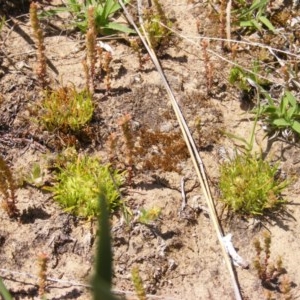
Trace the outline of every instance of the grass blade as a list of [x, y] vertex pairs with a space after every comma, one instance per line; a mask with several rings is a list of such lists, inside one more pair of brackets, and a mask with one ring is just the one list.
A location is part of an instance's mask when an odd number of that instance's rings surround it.
[[117, 298], [113, 295], [111, 291], [112, 279], [112, 262], [113, 258], [112, 254], [110, 229], [108, 208], [107, 205], [106, 192], [102, 187], [99, 196], [99, 200], [100, 214], [98, 218], [99, 227], [98, 238], [98, 243], [96, 257], [96, 265], [94, 279], [93, 277], [94, 300], [117, 300]]
[[5, 300], [11, 300], [13, 299], [9, 292], [5, 286], [1, 278], [0, 279], [0, 294], [3, 298]]

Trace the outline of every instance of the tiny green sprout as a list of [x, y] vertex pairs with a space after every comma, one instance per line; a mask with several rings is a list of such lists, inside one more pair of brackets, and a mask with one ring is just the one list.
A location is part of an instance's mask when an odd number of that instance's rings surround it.
[[107, 204], [111, 211], [116, 210], [121, 204], [120, 195], [118, 188], [124, 183], [124, 174], [112, 169], [110, 165], [104, 165], [96, 158], [85, 155], [77, 156], [65, 163], [64, 167], [59, 167], [59, 171], [56, 175], [56, 179], [57, 183], [50, 189], [54, 194], [54, 199], [63, 207], [65, 211], [73, 213], [76, 215], [89, 218], [97, 216], [99, 213], [98, 196], [100, 192], [104, 193], [108, 203]]
[[44, 185], [44, 176], [43, 171], [40, 164], [38, 163], [34, 163], [32, 166], [31, 170], [30, 170], [25, 179], [25, 181], [37, 187], [40, 187]]
[[237, 66], [232, 67], [230, 71], [229, 78], [229, 80], [230, 84], [235, 85], [240, 89], [244, 91], [249, 92], [253, 87], [249, 82], [253, 81], [257, 86], [264, 86], [268, 85], [268, 81], [264, 79], [260, 76], [261, 70], [260, 62], [256, 59], [252, 64], [252, 66], [250, 70], [246, 70], [241, 67]]
[[0, 34], [6, 22], [6, 20], [5, 16], [0, 16]]
[[137, 295], [139, 300], [146, 300], [146, 293], [143, 285], [143, 281], [140, 275], [140, 273], [138, 267], [134, 267], [131, 272], [132, 281]]
[[155, 221], [159, 218], [161, 213], [161, 209], [157, 207], [153, 207], [149, 209], [144, 209], [143, 207], [140, 211], [140, 215], [138, 219], [139, 222], [145, 224], [149, 224]]
[[249, 153], [245, 154], [237, 155], [231, 160], [221, 165], [220, 172], [221, 174], [220, 179], [221, 201], [232, 211], [243, 215], [260, 216], [268, 211], [272, 211], [277, 209], [287, 201], [281, 198], [281, 193], [288, 184], [287, 180], [279, 182], [276, 178], [277, 166], [272, 166], [261, 158], [254, 157]]

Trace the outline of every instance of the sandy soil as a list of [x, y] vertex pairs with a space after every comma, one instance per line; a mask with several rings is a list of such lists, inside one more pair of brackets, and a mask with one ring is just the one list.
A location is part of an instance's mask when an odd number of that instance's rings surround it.
[[[138, 266], [149, 299], [235, 299], [230, 280], [196, 175], [185, 151], [176, 120], [160, 78], [150, 60], [145, 60], [144, 69], [140, 71], [137, 55], [124, 40], [112, 39], [106, 41], [114, 51], [112, 65], [112, 90], [107, 93], [103, 82], [97, 83], [95, 97], [96, 108], [89, 133], [84, 137], [68, 137], [39, 130], [32, 121], [31, 108], [42, 94], [35, 74], [36, 56], [27, 10], [13, 13], [2, 2], [4, 12], [11, 18], [1, 34], [0, 47], [0, 152], [11, 168], [18, 183], [17, 204], [21, 214], [19, 221], [10, 219], [4, 211], [0, 209], [0, 274], [15, 299], [38, 299], [37, 256], [44, 252], [49, 256], [48, 271], [47, 299], [92, 299], [89, 282], [92, 272], [96, 225], [94, 221], [87, 221], [65, 213], [42, 187], [24, 182], [24, 178], [36, 163], [46, 166], [49, 159], [61, 151], [70, 142], [81, 152], [97, 155], [106, 163], [110, 154], [105, 143], [112, 132], [121, 133], [117, 121], [127, 113], [131, 115], [133, 127], [138, 137], [141, 132], [155, 132], [157, 137], [173, 135], [171, 143], [180, 149], [180, 155], [168, 155], [169, 148], [159, 140], [136, 157], [136, 170], [131, 186], [127, 186], [124, 193], [124, 202], [135, 215], [142, 208], [160, 207], [162, 212], [160, 219], [149, 225], [134, 223], [126, 225], [120, 212], [112, 216], [114, 263], [114, 289], [125, 299], [136, 299], [131, 278], [131, 268]], [[166, 11], [176, 22], [175, 30], [187, 39], [173, 38], [177, 41], [161, 54], [161, 63], [195, 139], [206, 168], [220, 220], [225, 232], [233, 234], [233, 242], [240, 255], [249, 262], [249, 269], [235, 268], [243, 299], [267, 299], [267, 289], [262, 286], [253, 264], [255, 254], [253, 241], [268, 230], [272, 236], [271, 261], [281, 256], [291, 287], [292, 300], [300, 298], [300, 258], [299, 251], [300, 219], [299, 195], [300, 185], [299, 144], [276, 140], [266, 154], [267, 158], [280, 164], [281, 170], [292, 182], [283, 196], [289, 201], [284, 213], [260, 220], [235, 216], [229, 220], [220, 202], [218, 184], [221, 146], [229, 152], [235, 149], [234, 143], [220, 133], [220, 129], [246, 138], [250, 138], [253, 116], [248, 111], [250, 102], [241, 101], [241, 92], [227, 82], [231, 65], [219, 57], [232, 61], [232, 54], [222, 51], [220, 41], [211, 41], [208, 47], [213, 76], [209, 87], [199, 36], [219, 37], [218, 18], [209, 4], [203, 1], [167, 1], [163, 3]], [[43, 23], [48, 71], [52, 86], [71, 83], [80, 89], [85, 87], [85, 79], [81, 61], [84, 56], [84, 37], [77, 33], [61, 30], [66, 20], [55, 20]], [[236, 54], [235, 61], [246, 67], [261, 49], [250, 46], [241, 47]], [[257, 144], [265, 151], [267, 140], [262, 129], [258, 125], [256, 137]], [[276, 3], [272, 16], [284, 5], [287, 11], [299, 16], [300, 10], [290, 4]], [[181, 213], [182, 196], [180, 186], [184, 176], [187, 206]], [[295, 49], [291, 45], [281, 44], [279, 38], [270, 41], [271, 47]], [[283, 82], [283, 77], [278, 68], [271, 77], [274, 84]], [[41, 181], [47, 184], [51, 179], [51, 172], [45, 167]], [[265, 38], [254, 34], [246, 37], [256, 42], [265, 43]], [[270, 299], [289, 299], [275, 289]], [[287, 35], [295, 31], [287, 26], [281, 26]], [[299, 39], [295, 38], [294, 46], [299, 48]], [[202, 126], [200, 131], [196, 129], [200, 118]], [[119, 164], [123, 154], [120, 150]]]

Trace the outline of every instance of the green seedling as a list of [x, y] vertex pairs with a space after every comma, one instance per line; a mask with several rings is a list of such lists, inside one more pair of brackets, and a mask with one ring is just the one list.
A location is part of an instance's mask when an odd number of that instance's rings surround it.
[[108, 203], [107, 204], [112, 211], [117, 209], [121, 205], [120, 194], [118, 188], [124, 183], [124, 174], [112, 169], [109, 165], [104, 165], [96, 158], [85, 155], [81, 156], [75, 155], [70, 157], [69, 157], [67, 162], [60, 166], [55, 178], [57, 182], [50, 190], [54, 193], [54, 199], [63, 207], [65, 211], [70, 212], [82, 217], [91, 218], [97, 216], [99, 212], [98, 201], [98, 196], [100, 192], [105, 194]]
[[6, 22], [6, 20], [5, 16], [0, 16], [0, 34]]
[[73, 87], [63, 87], [56, 90], [46, 92], [44, 98], [40, 104], [39, 120], [44, 128], [50, 131], [60, 130], [67, 132], [70, 130], [75, 132], [81, 129], [91, 120], [94, 109], [94, 105], [91, 97], [89, 93], [85, 91], [79, 92]]
[[273, 99], [269, 96], [267, 96], [268, 103], [260, 107], [259, 111], [259, 115], [261, 119], [270, 126], [270, 133], [279, 132], [283, 132], [287, 130], [290, 131], [290, 130], [299, 135], [300, 133], [300, 106], [297, 100], [290, 91], [286, 91], [281, 100], [279, 106], [274, 103]]
[[229, 161], [222, 164], [220, 168], [220, 179], [221, 201], [232, 211], [243, 215], [260, 216], [269, 211], [273, 211], [281, 207], [286, 201], [281, 196], [282, 192], [288, 184], [288, 180], [280, 181], [277, 180], [275, 175], [278, 170], [277, 166], [272, 166], [266, 161], [264, 161], [261, 157], [257, 158], [249, 153], [237, 155]]
[[159, 218], [161, 213], [161, 209], [157, 207], [153, 207], [150, 209], [146, 209], [142, 208], [140, 211], [140, 215], [138, 219], [138, 222], [148, 225], [155, 221]]
[[259, 76], [261, 69], [259, 62], [260, 61], [254, 61], [252, 67], [250, 71], [246, 71], [246, 70], [238, 66], [235, 66], [231, 68], [229, 76], [229, 80], [230, 84], [235, 85], [240, 89], [243, 91], [250, 92], [251, 89], [253, 89], [253, 85], [250, 84], [250, 82], [254, 82], [254, 84], [261, 87], [267, 85], [268, 83], [267, 81], [263, 79]]
[[[112, 17], [121, 10], [121, 6], [119, 4], [117, 0], [88, 0], [84, 1], [76, 0], [67, 0], [66, 6], [59, 9], [51, 10], [43, 13], [42, 16], [51, 16], [58, 13], [63, 12], [68, 12], [72, 15], [73, 19], [73, 26], [74, 26], [84, 32], [86, 32], [88, 28], [88, 11], [91, 6], [95, 7], [94, 8], [95, 18], [95, 23], [96, 29], [99, 34], [110, 34], [115, 32], [136, 33], [127, 26], [123, 24], [112, 21]], [[127, 0], [123, 2], [126, 4], [130, 2]]]
[[262, 31], [263, 25], [269, 30], [275, 33], [275, 29], [270, 20], [267, 18], [266, 13], [267, 6], [269, 2], [269, 0], [254, 0], [251, 6], [247, 8], [247, 1], [243, 0], [239, 1], [240, 8], [235, 12], [237, 16], [239, 26], [248, 28], [251, 31], [255, 30]]
[[138, 267], [134, 267], [131, 272], [132, 281], [138, 298], [140, 300], [146, 300], [146, 293], [143, 285], [143, 281], [140, 275]]
[[25, 175], [24, 181], [37, 187], [42, 187], [44, 184], [44, 173], [39, 163], [34, 163], [28, 174]]

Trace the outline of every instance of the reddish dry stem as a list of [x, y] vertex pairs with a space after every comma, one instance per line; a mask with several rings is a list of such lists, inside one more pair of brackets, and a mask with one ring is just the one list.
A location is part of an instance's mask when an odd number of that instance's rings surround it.
[[37, 4], [33, 2], [30, 6], [30, 18], [31, 24], [33, 31], [34, 36], [36, 40], [37, 54], [37, 62], [36, 73], [39, 79], [42, 86], [43, 87], [45, 87], [47, 82], [46, 77], [47, 79], [46, 61], [45, 50], [43, 33], [37, 16]]
[[47, 275], [47, 266], [48, 258], [47, 254], [43, 253], [41, 253], [38, 258], [39, 270], [39, 295], [40, 297], [44, 296], [45, 292], [46, 283]]

